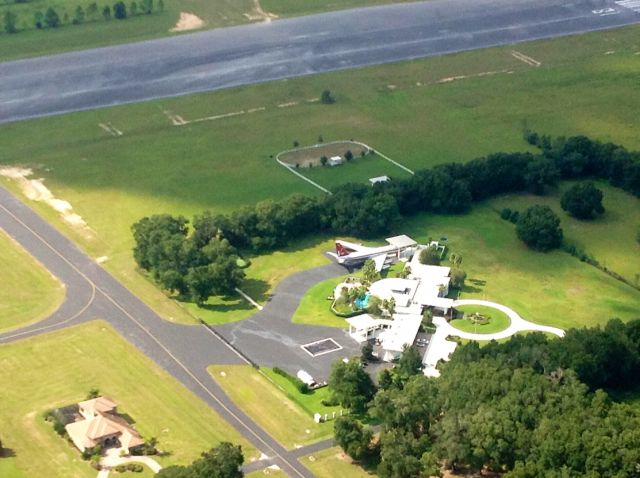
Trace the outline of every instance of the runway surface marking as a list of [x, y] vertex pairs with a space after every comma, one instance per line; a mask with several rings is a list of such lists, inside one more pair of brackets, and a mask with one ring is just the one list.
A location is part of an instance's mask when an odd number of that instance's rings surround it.
[[640, 0], [623, 0], [619, 1], [614, 2], [620, 6], [640, 13]]
[[512, 50], [511, 55], [515, 58], [529, 65], [534, 67], [538, 67], [542, 64], [541, 62], [536, 60], [531, 57], [524, 54], [516, 50]]

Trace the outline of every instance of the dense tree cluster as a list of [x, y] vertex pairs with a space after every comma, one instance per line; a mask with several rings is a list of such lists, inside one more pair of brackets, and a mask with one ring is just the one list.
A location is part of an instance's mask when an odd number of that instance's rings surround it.
[[[570, 330], [564, 339], [549, 340], [542, 334], [516, 336], [506, 343], [493, 343], [481, 348], [474, 342], [458, 347], [450, 362], [441, 365], [441, 377], [437, 379], [426, 378], [421, 374], [410, 374], [399, 380], [388, 370], [380, 378], [380, 388], [370, 406], [370, 412], [381, 422], [381, 436], [376, 450], [381, 454], [378, 475], [383, 478], [406, 478], [439, 475], [441, 466], [475, 472], [485, 469], [501, 473], [507, 478], [564, 477], [640, 477], [640, 412], [631, 406], [612, 402], [602, 389], [631, 390], [640, 384], [637, 372], [640, 362], [640, 319], [625, 324], [613, 319], [603, 328]], [[375, 449], [371, 443], [365, 445], [366, 431], [351, 424], [341, 424], [339, 444], [355, 458], [364, 450], [370, 452]]]
[[[118, 1], [112, 5], [105, 5], [100, 9], [97, 3], [93, 2], [85, 7], [78, 4], [71, 15], [65, 11], [61, 14], [52, 6], [48, 7], [45, 11], [37, 10], [33, 13], [32, 22], [33, 27], [37, 29], [52, 28], [57, 28], [66, 24], [79, 25], [88, 22], [94, 22], [99, 20], [101, 15], [103, 20], [111, 20], [112, 16], [117, 19], [121, 20], [141, 14], [150, 14], [156, 11], [164, 11], [164, 0], [157, 0], [156, 7], [153, 0], [140, 0], [140, 4], [134, 0], [128, 6], [122, 1]], [[18, 33], [19, 14], [8, 10], [3, 14], [3, 25], [5, 33]], [[26, 25], [30, 20], [26, 20], [20, 25]]]
[[463, 213], [469, 209], [473, 201], [479, 201], [504, 193], [527, 190], [539, 194], [556, 185], [558, 179], [594, 178], [603, 179], [640, 197], [640, 153], [632, 153], [617, 145], [600, 143], [585, 137], [559, 138], [553, 142], [547, 137], [540, 137], [533, 133], [527, 133], [527, 139], [541, 148], [541, 154], [521, 153], [498, 153], [464, 163], [445, 164], [419, 171], [409, 179], [392, 181], [375, 185], [349, 184], [336, 188], [329, 197], [306, 197], [298, 194], [282, 201], [263, 201], [252, 207], [247, 207], [228, 215], [205, 213], [194, 220], [196, 235], [206, 241], [220, 232], [234, 247], [259, 252], [281, 247], [290, 241], [311, 233], [324, 232], [353, 235], [363, 237], [376, 237], [391, 231], [402, 215], [409, 215], [421, 212], [446, 213]]
[[244, 277], [244, 273], [238, 265], [238, 256], [234, 247], [230, 245], [228, 240], [214, 235], [206, 241], [195, 234], [188, 235], [187, 219], [180, 217], [175, 217], [168, 215], [156, 215], [143, 218], [132, 226], [135, 243], [134, 250], [134, 258], [141, 268], [150, 272], [153, 278], [164, 288], [182, 297], [191, 299], [199, 304], [203, 303], [212, 295], [224, 295], [233, 293], [235, 288], [239, 286]]
[[158, 478], [242, 478], [244, 475], [241, 469], [244, 459], [240, 446], [236, 446], [227, 442], [222, 442], [217, 446], [208, 451], [203, 453], [201, 457], [190, 465], [186, 466], [170, 466], [159, 471], [155, 476]]
[[602, 204], [603, 194], [601, 190], [595, 187], [592, 182], [585, 182], [576, 184], [570, 188], [562, 195], [561, 202], [562, 209], [578, 219], [592, 219], [598, 214], [604, 214], [604, 208]]

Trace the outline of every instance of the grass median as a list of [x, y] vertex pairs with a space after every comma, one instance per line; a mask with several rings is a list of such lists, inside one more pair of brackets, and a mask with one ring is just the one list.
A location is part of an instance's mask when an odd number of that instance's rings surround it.
[[8, 476], [44, 476], [54, 478], [95, 478], [96, 471], [80, 458], [80, 453], [54, 432], [53, 427], [42, 419], [43, 413], [50, 408], [69, 405], [85, 399], [89, 390], [96, 388], [116, 401], [121, 412], [130, 415], [135, 421], [135, 428], [146, 438], [157, 437], [159, 449], [169, 452], [167, 456], [157, 458], [163, 466], [188, 463], [219, 442], [225, 440], [242, 445], [247, 460], [256, 457], [256, 450], [203, 402], [123, 339], [106, 322], [97, 321], [0, 347], [0, 383], [5, 384], [0, 412], [3, 446], [11, 450], [14, 456], [0, 460], [0, 470], [15, 468]]
[[4, 286], [0, 288], [0, 333], [36, 322], [54, 312], [62, 304], [66, 290], [63, 285], [25, 250], [4, 232], [0, 229], [0, 273]]

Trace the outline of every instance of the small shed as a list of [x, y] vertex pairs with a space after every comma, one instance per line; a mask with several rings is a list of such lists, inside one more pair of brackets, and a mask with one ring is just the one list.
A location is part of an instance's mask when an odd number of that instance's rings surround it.
[[330, 158], [329, 159], [327, 164], [332, 167], [335, 166], [342, 165], [344, 162], [344, 158], [340, 156], [334, 156]]
[[372, 184], [370, 185], [374, 185], [378, 183], [384, 183], [390, 181], [390, 179], [389, 177], [385, 175], [385, 176], [374, 177], [369, 179], [369, 182]]
[[316, 382], [312, 376], [307, 372], [304, 370], [299, 370], [297, 373], [297, 378], [301, 380], [304, 383], [310, 388], [316, 386]]

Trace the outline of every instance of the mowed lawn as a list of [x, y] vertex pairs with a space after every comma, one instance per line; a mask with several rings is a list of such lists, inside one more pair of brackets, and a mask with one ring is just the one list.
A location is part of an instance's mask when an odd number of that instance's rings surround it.
[[[522, 140], [522, 125], [553, 135], [582, 134], [640, 149], [636, 120], [640, 97], [637, 93], [637, 27], [519, 45], [518, 50], [544, 63], [534, 69], [515, 59], [508, 48], [497, 48], [392, 65], [314, 76], [197, 95], [17, 123], [0, 126], [3, 163], [29, 166], [59, 198], [69, 201], [97, 234], [88, 238], [64, 224], [46, 206], [34, 206], [94, 257], [108, 256], [105, 266], [165, 318], [194, 324], [194, 315], [214, 323], [243, 318], [253, 311], [240, 300], [214, 301], [207, 309], [185, 308], [170, 300], [136, 270], [132, 257], [131, 225], [145, 215], [165, 212], [189, 217], [206, 209], [226, 213], [267, 198], [282, 199], [295, 192], [313, 195], [323, 194], [277, 164], [272, 157], [299, 141], [301, 145], [315, 144], [320, 134], [327, 141], [348, 138], [364, 141], [413, 170], [448, 161], [463, 161], [496, 151], [530, 150]], [[267, 296], [283, 274], [327, 261], [321, 254], [309, 256], [320, 241], [309, 239], [292, 262], [276, 253], [263, 260], [254, 257], [246, 286], [256, 297]], [[266, 110], [179, 127], [173, 126], [163, 111], [167, 110], [188, 120], [261, 107]], [[338, 100], [332, 106], [306, 102], [328, 87]], [[125, 134], [114, 139], [98, 126], [109, 121]], [[277, 105], [299, 100], [300, 105], [279, 109]]]
[[[401, 3], [410, 1], [412, 0], [261, 0], [261, 4], [264, 10], [280, 16], [297, 16], [328, 11], [379, 5], [389, 3]], [[366, 15], [366, 11], [362, 14]]]
[[341, 278], [331, 279], [321, 282], [312, 287], [303, 297], [292, 319], [293, 323], [320, 325], [342, 328], [348, 327], [345, 319], [337, 316], [332, 312], [330, 307], [332, 302], [328, 297], [333, 296], [336, 286], [349, 275], [346, 275]]
[[369, 473], [360, 466], [353, 463], [351, 459], [338, 447], [333, 447], [305, 457], [301, 458], [300, 462], [311, 471], [318, 478], [334, 478], [338, 477], [353, 478], [363, 478], [375, 475]]
[[[482, 334], [486, 334], [499, 332], [509, 327], [510, 323], [509, 316], [500, 310], [490, 307], [475, 305], [455, 307], [457, 311], [464, 313], [464, 318], [455, 319], [450, 322], [453, 327], [466, 332]], [[485, 324], [474, 324], [467, 316], [477, 313], [489, 318], [489, 322]]]
[[275, 478], [286, 478], [289, 476], [285, 472], [280, 469], [265, 468], [265, 469], [253, 472], [245, 475], [246, 478], [262, 478], [266, 477]]
[[368, 183], [368, 179], [383, 176], [387, 176], [392, 179], [405, 179], [411, 176], [408, 172], [377, 155], [367, 155], [364, 157], [357, 157], [350, 161], [339, 166], [333, 167], [326, 166], [324, 167], [302, 168], [298, 169], [297, 171], [320, 185], [331, 190], [338, 186], [348, 183]]
[[491, 203], [497, 208], [509, 207], [513, 210], [523, 210], [532, 204], [545, 204], [552, 208], [560, 218], [565, 240], [569, 243], [577, 246], [599, 261], [601, 265], [619, 274], [632, 283], [640, 285], [640, 243], [635, 239], [640, 230], [640, 199], [602, 182], [597, 182], [596, 186], [603, 191], [603, 202], [605, 213], [593, 220], [577, 220], [561, 209], [560, 202], [562, 193], [575, 182], [566, 182], [561, 185], [559, 189], [551, 194], [541, 197], [529, 195], [511, 195], [495, 199]]
[[214, 379], [240, 408], [282, 445], [290, 449], [324, 439], [332, 436], [333, 430], [332, 422], [318, 424], [314, 422], [313, 415], [304, 409], [297, 403], [288, 397], [286, 393], [258, 371], [248, 366], [227, 366], [210, 366], [208, 370]]
[[24, 249], [0, 229], [0, 273], [3, 285], [0, 289], [0, 332], [2, 332], [29, 324], [44, 318], [57, 309], [64, 299], [65, 287], [53, 276]]
[[0, 381], [3, 385], [0, 418], [3, 446], [11, 449], [15, 457], [0, 459], [0, 470], [3, 478], [32, 477], [95, 478], [96, 473], [65, 440], [57, 436], [51, 426], [42, 419], [42, 414], [50, 408], [68, 405], [84, 399], [91, 388], [96, 387], [117, 402], [120, 411], [132, 417], [139, 432], [146, 438], [157, 437], [161, 449], [170, 453], [159, 459], [163, 465], [188, 463], [204, 451], [224, 440], [242, 445], [247, 460], [256, 456], [256, 450], [204, 403], [124, 340], [106, 322], [97, 321], [0, 347]]
[[[514, 225], [501, 219], [493, 205], [485, 204], [474, 208], [470, 213], [458, 216], [424, 216], [413, 219], [401, 230], [420, 241], [446, 236], [449, 250], [463, 255], [462, 269], [467, 272], [466, 285], [460, 297], [464, 299], [477, 298], [501, 303], [513, 309], [525, 319], [537, 323], [564, 328], [603, 325], [611, 318], [616, 317], [626, 320], [639, 317], [640, 291], [615, 279], [560, 250], [544, 253], [531, 251], [517, 237]], [[639, 261], [638, 251], [629, 251], [629, 260]]]

